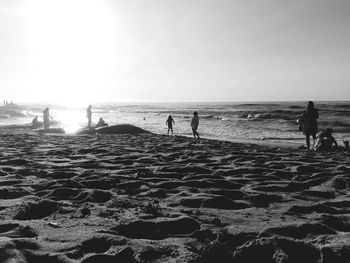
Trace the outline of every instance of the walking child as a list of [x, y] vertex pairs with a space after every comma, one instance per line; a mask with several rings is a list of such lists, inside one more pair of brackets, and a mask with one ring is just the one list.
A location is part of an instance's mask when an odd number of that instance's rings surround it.
[[175, 127], [175, 122], [170, 114], [168, 118], [166, 121], [166, 123], [168, 127], [168, 132], [167, 132], [169, 136], [169, 131], [171, 131], [171, 135], [173, 135], [173, 124]]
[[198, 139], [200, 139], [199, 135], [197, 131], [199, 123], [198, 111], [194, 111], [193, 114], [194, 115], [191, 121], [191, 125], [194, 138], [196, 138], [196, 135]]

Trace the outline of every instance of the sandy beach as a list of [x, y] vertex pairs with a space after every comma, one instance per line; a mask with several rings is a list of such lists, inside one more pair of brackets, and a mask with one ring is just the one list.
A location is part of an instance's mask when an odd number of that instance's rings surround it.
[[262, 146], [203, 139], [199, 142], [191, 138], [177, 136], [173, 137], [152, 134], [79, 136], [18, 134], [2, 133], [0, 141], [0, 262], [7, 262], [166, 262], [253, 262], [257, 259], [261, 262], [348, 262], [350, 233], [350, 204], [348, 190], [350, 186], [349, 153], [317, 153], [285, 147]]

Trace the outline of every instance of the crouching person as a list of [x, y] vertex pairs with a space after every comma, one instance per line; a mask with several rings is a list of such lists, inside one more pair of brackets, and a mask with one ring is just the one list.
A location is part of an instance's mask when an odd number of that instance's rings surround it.
[[332, 151], [338, 148], [338, 145], [335, 139], [332, 134], [333, 134], [333, 129], [329, 128], [328, 127], [325, 131], [321, 131], [317, 136], [315, 144], [315, 150], [318, 151]]

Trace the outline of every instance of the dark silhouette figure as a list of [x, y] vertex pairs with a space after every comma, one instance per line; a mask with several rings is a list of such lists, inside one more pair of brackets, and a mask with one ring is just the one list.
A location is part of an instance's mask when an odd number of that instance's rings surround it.
[[316, 139], [315, 146], [316, 147], [314, 147], [316, 151], [331, 151], [339, 147], [335, 139], [332, 135], [334, 129], [328, 128], [326, 130], [319, 133]]
[[197, 131], [199, 123], [198, 111], [194, 111], [193, 114], [194, 115], [191, 121], [191, 125], [194, 138], [196, 138], [196, 135], [198, 139], [200, 139], [199, 135]]
[[40, 122], [38, 120], [38, 116], [35, 116], [33, 120], [32, 121], [32, 127], [35, 129], [40, 127]]
[[300, 127], [299, 125], [299, 130], [303, 132], [306, 138], [306, 140], [307, 148], [310, 149], [310, 136], [312, 136], [315, 144], [316, 136], [316, 135], [318, 131], [318, 126], [317, 119], [319, 118], [319, 114], [317, 109], [315, 109], [313, 101], [309, 101], [307, 106], [305, 110], [301, 116], [299, 117], [299, 121]]
[[168, 132], [167, 132], [169, 136], [169, 131], [171, 131], [171, 135], [173, 135], [173, 124], [175, 127], [175, 122], [170, 114], [167, 120], [166, 119], [166, 124], [168, 127]]
[[92, 115], [92, 108], [91, 110], [92, 106], [90, 105], [89, 105], [86, 111], [87, 116], [88, 120], [87, 127], [89, 128], [91, 127]]
[[107, 126], [109, 125], [102, 119], [104, 118], [99, 118], [99, 120], [96, 126], [96, 128]]
[[49, 129], [50, 122], [49, 118], [50, 120], [49, 108], [46, 108], [43, 112], [43, 116], [44, 128], [45, 130]]

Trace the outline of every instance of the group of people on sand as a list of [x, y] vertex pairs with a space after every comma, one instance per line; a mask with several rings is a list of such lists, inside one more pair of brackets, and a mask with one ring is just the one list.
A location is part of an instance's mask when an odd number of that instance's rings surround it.
[[[336, 140], [333, 136], [333, 128], [327, 128], [319, 132], [317, 119], [319, 118], [318, 108], [316, 109], [313, 102], [309, 101], [306, 108], [301, 115], [297, 117], [297, 121], [299, 124], [299, 131], [302, 131], [305, 136], [308, 151], [312, 149], [318, 151], [332, 151], [340, 148]], [[194, 138], [200, 139], [199, 135], [197, 131], [199, 123], [198, 111], [194, 111], [190, 126], [191, 126]], [[175, 121], [170, 114], [166, 122], [167, 127], [168, 125], [168, 136], [170, 131], [173, 136], [173, 125], [175, 125]], [[343, 146], [345, 150], [350, 150], [349, 145], [349, 141], [344, 141], [344, 146]], [[310, 147], [310, 137], [314, 138], [313, 139], [313, 147]]]
[[[309, 101], [306, 108], [301, 115], [297, 117], [297, 121], [299, 124], [299, 131], [302, 131], [305, 136], [306, 140], [307, 148], [309, 150], [313, 149], [317, 151], [333, 151], [339, 147], [337, 142], [333, 136], [333, 128], [327, 128], [319, 133], [317, 119], [319, 118], [319, 114], [318, 109], [316, 109], [313, 102]], [[349, 142], [345, 140], [344, 144], [344, 148], [349, 151]], [[310, 148], [310, 137], [314, 138], [313, 139], [313, 146], [314, 147]]]
[[[333, 128], [327, 128], [319, 133], [318, 124], [319, 112], [315, 107], [313, 102], [309, 101], [306, 108], [301, 115], [297, 116], [297, 121], [299, 124], [299, 131], [302, 131], [305, 136], [307, 148], [309, 150], [313, 149], [317, 151], [331, 151], [336, 149], [339, 147], [337, 142], [333, 136]], [[194, 110], [192, 119], [190, 124], [194, 138], [200, 139], [199, 135], [197, 131], [199, 124], [199, 119], [198, 112]], [[49, 108], [46, 108], [43, 112], [43, 126], [45, 130], [49, 129], [50, 123], [50, 119]], [[168, 128], [168, 136], [170, 132], [173, 136], [173, 126], [175, 126], [175, 122], [172, 116], [170, 114], [166, 120], [166, 124]], [[91, 129], [92, 119], [92, 107], [90, 104], [86, 110], [87, 123], [87, 127]], [[39, 128], [41, 125], [36, 115], [32, 122], [33, 128]], [[100, 118], [95, 128], [107, 126], [109, 125], [102, 119], [104, 118]], [[349, 141], [344, 141], [344, 148], [349, 151]], [[310, 137], [314, 138], [313, 139], [313, 147], [310, 147]]]
[[[190, 127], [191, 125], [193, 135], [195, 139], [196, 137], [199, 139], [200, 139], [199, 135], [197, 131], [199, 124], [199, 119], [198, 112], [196, 111], [193, 112], [193, 118], [192, 116]], [[170, 131], [172, 136], [173, 134], [173, 124], [175, 127], [175, 122], [171, 115], [169, 115], [167, 121], [166, 119], [166, 124], [168, 127], [168, 136]]]
[[[191, 125], [193, 134], [194, 137], [200, 139], [199, 135], [197, 131], [199, 123], [198, 111], [194, 111], [193, 114], [194, 115], [191, 121]], [[170, 132], [171, 134], [172, 136], [173, 134], [173, 126], [175, 126], [175, 122], [171, 115], [169, 115], [166, 121], [166, 125], [168, 126], [168, 136]], [[92, 107], [93, 106], [89, 105], [86, 111], [86, 115], [88, 120], [87, 127], [89, 128], [91, 127], [92, 117]], [[104, 118], [99, 118], [99, 122], [97, 123], [96, 128], [101, 127], [108, 126], [108, 124], [102, 119]]]
[[[87, 125], [88, 128], [93, 128], [91, 127], [92, 119], [92, 107], [90, 104], [86, 110], [86, 115], [88, 120]], [[98, 122], [95, 127], [96, 128], [108, 126], [108, 125], [104, 120], [102, 117], [100, 117]]]
[[[49, 129], [50, 123], [50, 119], [51, 117], [49, 113], [49, 108], [45, 108], [45, 110], [43, 112], [43, 127], [45, 130]], [[32, 127], [35, 129], [40, 128], [42, 124], [39, 122], [38, 117], [39, 116], [35, 116], [33, 120], [32, 121]]]
[[[51, 117], [49, 112], [49, 108], [45, 108], [45, 109], [43, 112], [43, 126], [44, 130], [48, 130], [50, 127], [50, 121]], [[87, 125], [88, 128], [91, 128], [92, 118], [92, 107], [93, 106], [89, 105], [86, 111], [88, 120]], [[40, 128], [42, 125], [38, 119], [38, 115], [37, 117], [36, 115], [32, 121], [32, 127], [35, 129]], [[95, 128], [107, 126], [109, 125], [105, 122], [103, 118], [99, 118], [99, 120]]]

